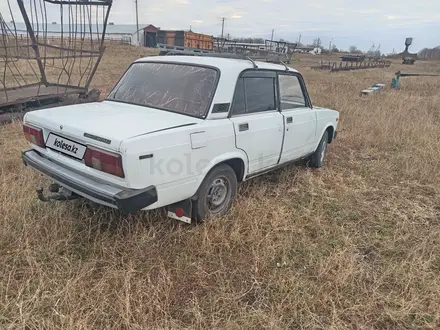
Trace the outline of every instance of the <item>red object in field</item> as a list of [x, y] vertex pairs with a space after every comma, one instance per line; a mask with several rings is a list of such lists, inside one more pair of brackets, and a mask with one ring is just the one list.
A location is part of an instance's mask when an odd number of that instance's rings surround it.
[[30, 143], [34, 144], [43, 148], [45, 148], [45, 144], [42, 129], [32, 127], [27, 125], [23, 125], [23, 129], [25, 137]]
[[120, 155], [112, 153], [102, 150], [94, 148], [87, 147], [84, 157], [85, 165], [100, 171], [120, 177], [124, 179], [124, 174], [122, 166], [122, 159]]

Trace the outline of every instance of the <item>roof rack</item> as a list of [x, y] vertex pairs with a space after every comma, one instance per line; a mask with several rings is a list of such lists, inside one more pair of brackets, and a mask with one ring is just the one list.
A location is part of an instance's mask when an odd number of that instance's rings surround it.
[[289, 67], [282, 61], [280, 59], [280, 63], [284, 66], [286, 71], [289, 71]]
[[250, 61], [250, 63], [251, 61], [254, 67], [254, 69], [258, 68], [258, 67], [253, 59], [248, 56], [246, 56], [246, 59]]
[[251, 62], [252, 63], [254, 68], [258, 68], [258, 67], [254, 60], [249, 56], [244, 54], [228, 53], [216, 53], [212, 52], [206, 53], [196, 53], [189, 51], [171, 51], [166, 54], [166, 56], [174, 56], [178, 55], [185, 56], [193, 56], [210, 57], [227, 58], [238, 59], [247, 60]]

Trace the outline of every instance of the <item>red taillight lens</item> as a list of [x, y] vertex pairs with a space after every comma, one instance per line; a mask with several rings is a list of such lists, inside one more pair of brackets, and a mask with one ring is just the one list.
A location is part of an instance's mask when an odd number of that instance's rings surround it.
[[23, 125], [23, 129], [25, 137], [30, 143], [37, 145], [43, 148], [45, 148], [45, 144], [42, 129], [32, 127], [27, 125]]
[[124, 176], [122, 165], [122, 159], [120, 155], [111, 153], [101, 150], [89, 147], [88, 146], [84, 156], [85, 165], [94, 169], [123, 178]]

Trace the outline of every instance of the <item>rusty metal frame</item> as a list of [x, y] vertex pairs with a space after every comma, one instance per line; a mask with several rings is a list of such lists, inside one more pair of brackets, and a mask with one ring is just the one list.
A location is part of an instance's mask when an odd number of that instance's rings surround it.
[[[113, 0], [6, 0], [12, 20], [11, 25], [7, 24], [0, 12], [0, 108], [37, 99], [62, 96], [72, 93], [81, 94], [86, 94], [96, 73], [105, 51], [105, 35]], [[55, 31], [56, 37], [51, 37], [58, 45], [49, 44], [46, 3], [55, 9], [57, 4], [60, 8], [61, 32]], [[24, 37], [20, 39], [11, 6], [11, 1], [16, 1], [20, 13], [26, 29]], [[59, 73], [52, 77], [48, 76], [48, 67]], [[55, 90], [51, 95], [40, 94], [40, 91]], [[23, 90], [23, 97], [16, 98], [19, 90]], [[24, 74], [24, 68], [29, 69], [31, 73]], [[64, 25], [63, 15], [67, 17]], [[14, 97], [7, 97], [13, 93]], [[63, 29], [66, 24], [67, 30]], [[53, 62], [52, 66], [49, 61]]]
[[327, 62], [321, 61], [318, 66], [313, 66], [310, 68], [317, 70], [327, 70], [331, 72], [359, 70], [377, 68], [386, 68], [391, 66], [391, 61], [378, 60], [378, 61], [344, 62], [330, 62], [332, 61]]

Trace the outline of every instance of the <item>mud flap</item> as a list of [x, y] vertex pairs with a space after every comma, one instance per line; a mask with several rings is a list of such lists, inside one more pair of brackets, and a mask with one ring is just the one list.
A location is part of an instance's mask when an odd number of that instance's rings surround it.
[[169, 217], [173, 219], [181, 221], [188, 224], [191, 224], [192, 218], [192, 199], [188, 199], [183, 201], [167, 206], [168, 216]]

